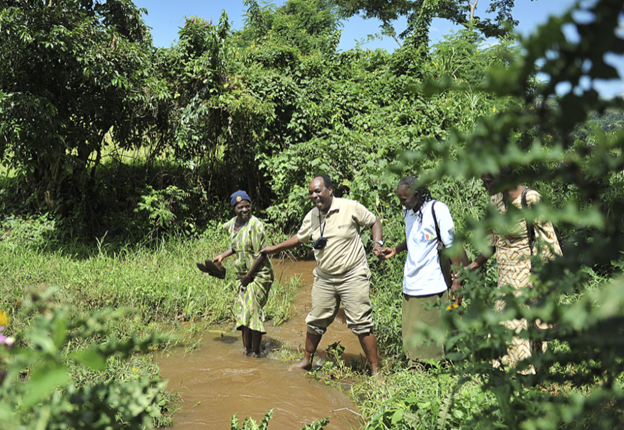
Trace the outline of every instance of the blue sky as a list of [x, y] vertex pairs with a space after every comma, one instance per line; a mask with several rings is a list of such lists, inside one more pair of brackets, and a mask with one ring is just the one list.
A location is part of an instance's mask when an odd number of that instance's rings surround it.
[[[218, 20], [223, 9], [227, 13], [233, 28], [237, 29], [243, 26], [245, 8], [242, 0], [210, 0], [206, 1], [188, 0], [134, 0], [136, 6], [148, 9], [148, 14], [145, 18], [146, 24], [151, 27], [155, 46], [170, 47], [177, 38], [179, 28], [183, 25], [184, 17], [193, 15], [208, 19]], [[517, 29], [522, 35], [528, 35], [541, 24], [547, 21], [549, 16], [561, 14], [574, 4], [575, 0], [516, 0], [513, 15], [519, 22]], [[345, 51], [356, 46], [356, 41], [365, 39], [368, 34], [378, 34], [380, 22], [375, 20], [364, 20], [358, 16], [343, 22], [342, 36], [339, 48]], [[624, 95], [624, 81], [600, 82], [596, 84], [598, 91], [604, 96]], [[432, 41], [440, 38], [455, 27], [449, 22], [444, 20], [434, 20], [430, 33]], [[392, 51], [399, 46], [392, 38], [385, 38], [361, 45], [365, 48], [373, 49], [380, 48]], [[624, 76], [624, 59], [611, 56], [607, 61], [619, 68], [620, 76]], [[490, 0], [479, 0], [476, 15], [483, 16]], [[406, 24], [403, 19], [394, 24], [398, 34], [404, 29]], [[281, 5], [285, 0], [273, 0], [274, 4]]]

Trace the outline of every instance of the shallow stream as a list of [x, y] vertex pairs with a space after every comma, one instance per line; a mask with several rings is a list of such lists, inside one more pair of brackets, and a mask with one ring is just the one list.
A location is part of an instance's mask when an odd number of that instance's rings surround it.
[[[178, 430], [211, 429], [229, 429], [232, 416], [236, 413], [241, 424], [245, 417], [251, 417], [258, 423], [269, 409], [275, 409], [268, 429], [282, 430], [296, 430], [317, 419], [329, 417], [331, 422], [325, 429], [348, 430], [359, 428], [360, 424], [357, 408], [348, 394], [315, 381], [303, 371], [288, 372], [288, 363], [278, 360], [273, 354], [271, 345], [289, 345], [293, 350], [302, 349], [305, 339], [305, 318], [311, 306], [310, 292], [313, 279], [312, 271], [317, 264], [313, 261], [286, 261], [274, 265], [276, 277], [284, 282], [290, 276], [301, 276], [304, 284], [295, 297], [289, 321], [274, 328], [270, 322], [265, 325], [268, 334], [263, 337], [263, 346], [266, 350], [261, 358], [243, 357], [240, 333], [233, 331], [233, 325], [223, 327], [223, 331], [211, 330], [205, 334], [199, 350], [185, 355], [183, 350], [158, 359], [162, 377], [169, 380], [169, 388], [180, 392], [183, 402], [182, 409], [175, 414], [173, 429]], [[324, 359], [327, 346], [339, 341], [345, 349], [343, 359], [360, 356], [361, 350], [357, 337], [346, 327], [344, 314], [341, 310], [336, 319], [322, 339], [316, 359]]]

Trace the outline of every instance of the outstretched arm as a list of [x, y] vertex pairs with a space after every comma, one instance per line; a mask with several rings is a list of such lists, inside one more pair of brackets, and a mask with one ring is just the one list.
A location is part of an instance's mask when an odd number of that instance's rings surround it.
[[231, 248], [214, 258], [212, 261], [216, 263], [221, 263], [223, 259], [224, 259], [234, 254], [233, 250]]
[[383, 230], [381, 222], [377, 217], [372, 227], [372, 234], [374, 243], [373, 248], [373, 252], [381, 261], [386, 259], [380, 244], [376, 241], [382, 241], [383, 235]]
[[[454, 300], [457, 305], [461, 305], [463, 297], [459, 292], [461, 288], [461, 282], [457, 277], [458, 269], [456, 269], [451, 272], [452, 282], [450, 290], [451, 296], [451, 300]], [[451, 267], [459, 268], [468, 265], [468, 258], [464, 249], [462, 247], [461, 253], [458, 255], [450, 258], [451, 263]]]
[[260, 250], [260, 254], [272, 254], [288, 250], [296, 247], [301, 245], [297, 237], [297, 235], [293, 235], [288, 239], [276, 245], [266, 247]]
[[386, 260], [391, 258], [395, 256], [397, 254], [403, 252], [407, 250], [407, 243], [405, 240], [404, 242], [397, 246], [392, 248], [384, 248], [380, 251], [383, 257], [382, 259]]
[[471, 262], [469, 266], [470, 270], [474, 271], [486, 263], [489, 258], [496, 252], [496, 247], [492, 246], [489, 253], [481, 253], [476, 259]]

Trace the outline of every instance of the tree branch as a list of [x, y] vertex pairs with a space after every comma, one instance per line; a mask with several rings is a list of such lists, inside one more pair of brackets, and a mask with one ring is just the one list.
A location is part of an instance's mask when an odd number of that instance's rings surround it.
[[470, 10], [470, 15], [469, 22], [472, 23], [474, 19], [474, 15], [478, 1], [479, 0], [474, 0], [474, 2], [470, 2], [469, 0]]

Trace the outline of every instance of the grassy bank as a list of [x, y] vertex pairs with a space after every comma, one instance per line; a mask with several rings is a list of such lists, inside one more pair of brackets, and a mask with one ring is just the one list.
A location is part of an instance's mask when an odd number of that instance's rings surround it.
[[[54, 352], [29, 363], [17, 379], [33, 379], [31, 373], [42, 360], [60, 361], [69, 371], [71, 382], [63, 391], [114, 383], [117, 388], [140, 382], [147, 387], [158, 385], [157, 395], [142, 393], [149, 402], [144, 406], [155, 425], [160, 426], [170, 423], [169, 415], [175, 408], [176, 394], [161, 390], [158, 368], [152, 360], [152, 352], [176, 346], [184, 346], [190, 349], [200, 346], [199, 338], [206, 325], [233, 321], [232, 309], [236, 292], [233, 270], [224, 281], [212, 278], [198, 271], [194, 263], [222, 252], [227, 245], [216, 223], [197, 239], [175, 238], [145, 245], [126, 245], [106, 242], [106, 237], [88, 242], [61, 243], [56, 240], [54, 223], [43, 218], [33, 219], [15, 219], [5, 221], [0, 246], [0, 310], [5, 312], [9, 320], [3, 335], [17, 338], [12, 352], [36, 347], [39, 338], [50, 336]], [[266, 318], [278, 324], [288, 319], [295, 290], [301, 285], [297, 280], [283, 284], [278, 281], [272, 287], [265, 311]], [[104, 354], [106, 365], [99, 370], [71, 357], [78, 352], [90, 351], [94, 345], [119, 351]], [[3, 349], [0, 353], [0, 362], [6, 362], [8, 370], [19, 367], [16, 358]], [[61, 331], [69, 334], [56, 344]]]
[[[228, 247], [218, 225], [212, 225], [197, 239], [177, 238], [159, 241], [148, 246], [107, 244], [105, 238], [95, 238], [92, 244], [77, 243], [61, 245], [48, 238], [54, 234], [54, 224], [40, 219], [27, 221], [17, 220], [6, 223], [4, 239], [0, 243], [0, 265], [4, 288], [2, 302], [10, 310], [26, 292], [53, 287], [57, 289], [57, 300], [74, 305], [86, 311], [106, 307], [130, 307], [136, 311], [136, 319], [143, 324], [175, 320], [202, 320], [211, 324], [231, 320], [232, 316], [231, 308], [236, 286], [232, 273], [224, 281], [210, 277], [197, 270], [195, 263], [218, 254]], [[271, 297], [265, 311], [268, 318], [281, 322], [288, 317], [293, 290], [280, 285], [271, 290]]]

